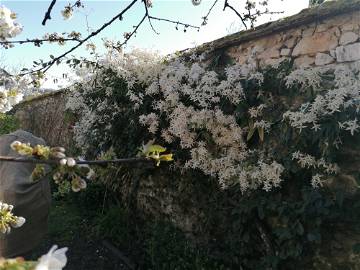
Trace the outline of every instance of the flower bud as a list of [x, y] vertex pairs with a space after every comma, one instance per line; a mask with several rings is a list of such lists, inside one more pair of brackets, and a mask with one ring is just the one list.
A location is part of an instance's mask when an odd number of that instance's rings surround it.
[[79, 179], [79, 183], [78, 183], [80, 188], [83, 189], [85, 189], [87, 186], [87, 184], [85, 180], [83, 179]]
[[67, 163], [67, 159], [63, 159], [65, 158], [61, 159], [59, 163], [61, 164], [59, 165], [65, 166]]
[[52, 149], [51, 147], [51, 152], [60, 152], [65, 153], [66, 149], [65, 151], [65, 148], [61, 147], [53, 147]]
[[12, 150], [16, 151], [19, 146], [23, 144], [19, 141], [15, 141], [11, 143], [10, 146]]
[[26, 221], [27, 220], [23, 217], [17, 217], [16, 222], [11, 224], [13, 228], [18, 228], [22, 226], [23, 226]]
[[5, 225], [1, 226], [0, 227], [0, 232], [4, 234], [8, 233], [7, 232], [7, 228], [9, 228]]
[[53, 176], [53, 180], [56, 181], [60, 179], [61, 177], [61, 173], [60, 172], [56, 172]]
[[76, 163], [75, 159], [71, 158], [67, 158], [67, 164], [69, 167], [73, 167], [77, 164]]
[[50, 156], [53, 158], [58, 159], [62, 159], [66, 157], [66, 155], [62, 152], [51, 152]]

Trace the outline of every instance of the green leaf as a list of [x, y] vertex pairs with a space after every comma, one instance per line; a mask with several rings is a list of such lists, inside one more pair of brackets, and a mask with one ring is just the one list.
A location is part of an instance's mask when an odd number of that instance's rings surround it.
[[297, 232], [299, 235], [303, 235], [304, 233], [304, 227], [303, 226], [299, 221], [297, 227]]
[[355, 254], [360, 254], [360, 243], [355, 243], [357, 244], [353, 245], [352, 249]]
[[254, 125], [252, 121], [250, 121], [249, 124], [249, 131], [247, 135], [247, 141], [249, 141], [252, 137], [255, 131]]
[[261, 207], [260, 205], [258, 208], [258, 215], [260, 219], [264, 219], [265, 215], [263, 209], [262, 205]]
[[262, 127], [258, 127], [258, 132], [261, 143], [262, 142], [264, 141], [264, 128]]
[[308, 233], [307, 236], [308, 241], [312, 242], [321, 240], [321, 235], [320, 237], [319, 233]]

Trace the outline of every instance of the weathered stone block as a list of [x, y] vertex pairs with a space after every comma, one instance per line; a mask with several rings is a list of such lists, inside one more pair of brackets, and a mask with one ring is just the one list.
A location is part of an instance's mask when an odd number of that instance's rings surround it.
[[323, 23], [316, 26], [316, 32], [324, 32], [328, 30], [331, 26], [331, 24], [327, 23]]
[[315, 62], [315, 58], [313, 57], [307, 56], [307, 55], [305, 56], [301, 56], [295, 59], [294, 63], [296, 67], [307, 67], [313, 65]]
[[266, 65], [264, 66], [268, 66], [268, 65], [276, 67], [277, 66], [282, 62], [290, 58], [288, 57], [280, 57], [282, 58], [272, 59], [266, 59], [260, 64]]
[[261, 59], [278, 58], [280, 57], [280, 52], [278, 48], [269, 48], [271, 49], [267, 49], [263, 52], [258, 55], [258, 58]]
[[335, 59], [331, 56], [327, 54], [323, 53], [318, 53], [316, 56], [315, 60], [315, 64], [318, 66], [326, 65], [329, 64], [333, 63]]
[[290, 38], [284, 42], [284, 44], [287, 48], [291, 48], [291, 49], [296, 45], [297, 41], [299, 38], [300, 37], [293, 37], [291, 38]]
[[315, 24], [311, 24], [309, 27], [304, 29], [302, 33], [303, 38], [304, 37], [307, 37], [312, 36], [316, 31], [316, 27], [315, 29], [316, 25]]
[[346, 32], [342, 34], [340, 38], [340, 42], [339, 40], [340, 45], [345, 45], [356, 42], [357, 41], [359, 37], [356, 33], [352, 32]]
[[336, 53], [337, 61], [340, 62], [346, 62], [360, 60], [360, 43], [353, 43], [355, 44], [351, 44], [344, 46], [340, 46], [336, 48]]
[[290, 56], [291, 54], [291, 49], [285, 48], [284, 48], [280, 51], [280, 55], [283, 56]]
[[319, 52], [325, 52], [335, 48], [338, 46], [338, 39], [335, 34], [335, 29], [332, 30], [327, 32], [318, 33], [314, 33], [314, 35], [303, 37], [295, 47], [292, 54], [294, 56], [313, 54], [315, 54]]
[[356, 27], [357, 26], [353, 23], [348, 23], [341, 26], [341, 28], [342, 31], [351, 31], [355, 29]]
[[334, 58], [336, 58], [336, 50], [334, 49], [332, 50], [330, 50], [330, 55]]

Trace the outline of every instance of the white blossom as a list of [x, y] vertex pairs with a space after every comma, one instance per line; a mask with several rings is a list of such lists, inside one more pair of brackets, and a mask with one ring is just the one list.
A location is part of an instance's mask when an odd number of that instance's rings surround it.
[[59, 249], [55, 244], [49, 251], [48, 253], [39, 258], [39, 262], [36, 266], [35, 270], [62, 270], [65, 266], [67, 262], [67, 260], [66, 253], [68, 249], [67, 248], [63, 248]]
[[0, 6], [0, 40], [5, 41], [10, 38], [14, 37], [22, 32], [22, 27], [19, 23], [15, 22], [16, 16], [17, 15], [4, 6]]

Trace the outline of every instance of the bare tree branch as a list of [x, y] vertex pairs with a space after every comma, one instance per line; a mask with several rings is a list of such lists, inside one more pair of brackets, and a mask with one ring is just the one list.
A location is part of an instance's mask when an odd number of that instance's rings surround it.
[[185, 23], [183, 23], [179, 21], [174, 21], [169, 19], [161, 18], [148, 15], [150, 16], [147, 16], [151, 19], [160, 21], [164, 21], [170, 23], [178, 25], [181, 25], [185, 27], [186, 28], [190, 27], [191, 28], [199, 30], [201, 28], [198, 26], [196, 26]]
[[218, 0], [215, 0], [211, 7], [210, 8], [207, 14], [203, 17], [202, 18], [203, 20], [202, 24], [203, 26], [207, 24], [208, 18], [212, 10], [216, 4], [217, 4]]
[[51, 2], [47, 11], [45, 14], [44, 18], [42, 22], [42, 25], [45, 25], [47, 20], [50, 20], [51, 18], [51, 12], [56, 2], [56, 0], [52, 0], [52, 2]]
[[133, 0], [131, 3], [118, 14], [98, 29], [90, 34], [84, 39], [80, 41], [77, 45], [68, 50], [62, 54], [56, 57], [51, 60], [44, 66], [38, 69], [34, 70], [25, 73], [19, 74], [21, 75], [25, 75], [37, 72], [43, 72], [43, 73], [50, 69], [53, 65], [69, 54], [74, 51], [87, 41], [93, 37], [97, 35], [102, 31], [109, 26], [115, 21], [122, 18], [122, 16], [139, 0]]
[[[103, 165], [111, 163], [144, 163], [153, 162], [153, 160], [145, 158], [122, 158], [124, 159], [103, 160], [75, 160], [78, 165], [84, 164], [93, 165]], [[0, 162], [8, 162], [25, 163], [38, 164], [59, 165], [60, 160], [44, 160], [32, 158], [22, 158], [16, 157], [0, 156]]]
[[223, 11], [228, 7], [229, 8], [235, 12], [238, 17], [239, 17], [246, 29], [248, 29], [247, 24], [246, 26], [245, 20], [241, 14], [232, 6], [228, 3], [228, 0], [225, 0]]
[[144, 21], [146, 19], [147, 15], [145, 14], [141, 20], [138, 24], [138, 25], [135, 26], [133, 31], [129, 33], [125, 33], [125, 41], [118, 46], [117, 45], [116, 49], [119, 49], [123, 46], [127, 44], [127, 43], [130, 39], [136, 32], [140, 26]]
[[[81, 46], [93, 37], [97, 35], [102, 31], [109, 26], [118, 19], [122, 20], [124, 14], [139, 0], [134, 0], [118, 14], [95, 31], [91, 32], [87, 37], [81, 40], [78, 40], [78, 44], [57, 57], [53, 57], [49, 62], [42, 63], [42, 65], [40, 68], [34, 69], [24, 73], [18, 74], [21, 76], [29, 74], [38, 73], [44, 73], [50, 69], [54, 64], [62, 62], [61, 60]], [[145, 3], [145, 14], [141, 20], [132, 32], [126, 33], [125, 41], [118, 46], [113, 48], [118, 49], [127, 43], [129, 40], [136, 32], [147, 17], [149, 21], [153, 30], [157, 33], [152, 24], [151, 25], [151, 20], [164, 21], [172, 24], [176, 24], [176, 28], [179, 25], [184, 26], [184, 32], [186, 32], [186, 29], [189, 28], [197, 29], [199, 31], [200, 27], [178, 21], [162, 18], [151, 16], [148, 11], [145, 0], [141, 0]], [[79, 1], [75, 2], [78, 3]]]
[[44, 42], [57, 42], [74, 41], [81, 42], [81, 40], [77, 38], [56, 38], [38, 39], [34, 39], [19, 40], [13, 41], [0, 41], [1, 46], [2, 45], [13, 44], [22, 44], [29, 43], [40, 44]]
[[146, 1], [143, 1], [145, 8], [146, 15], [148, 19], [148, 21], [154, 33], [156, 33], [158, 35], [161, 33], [157, 32], [153, 25], [151, 21], [151, 18], [149, 16], [148, 5], [147, 7]]

